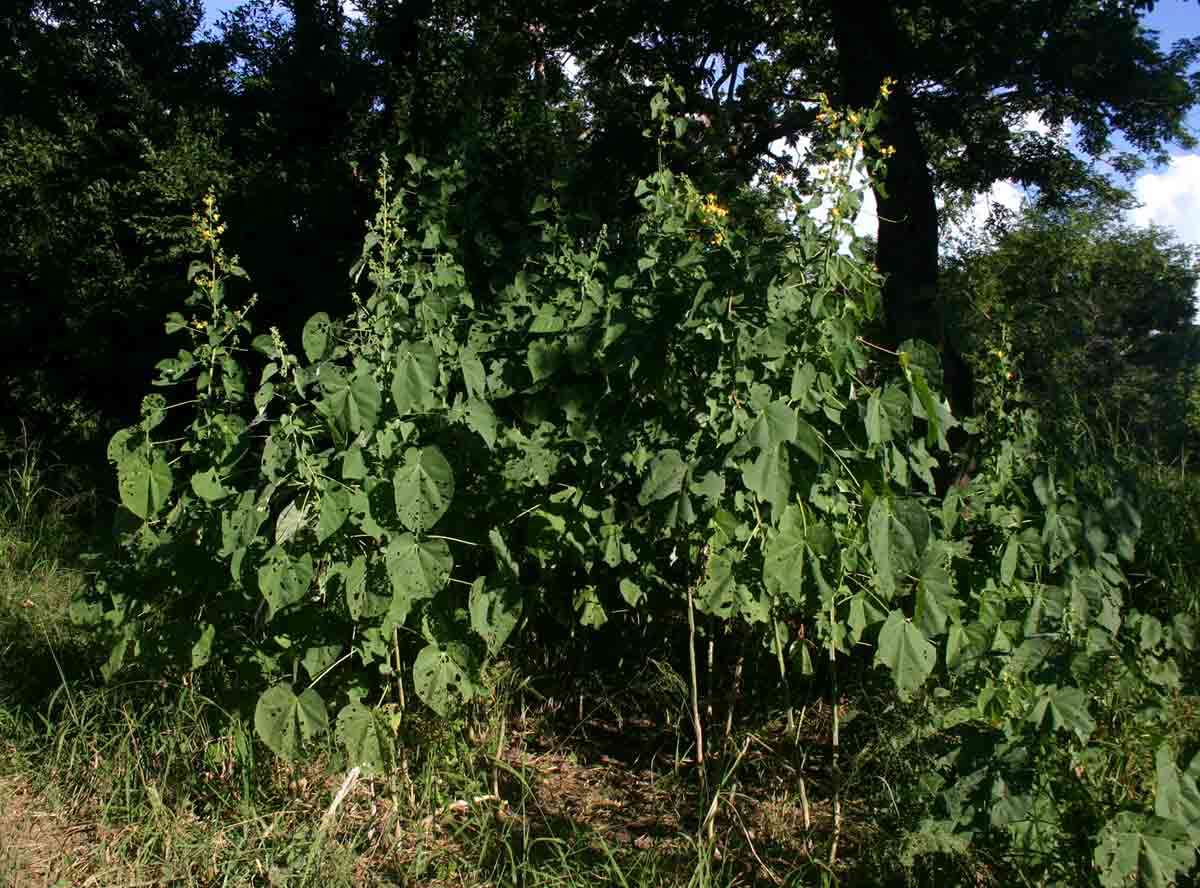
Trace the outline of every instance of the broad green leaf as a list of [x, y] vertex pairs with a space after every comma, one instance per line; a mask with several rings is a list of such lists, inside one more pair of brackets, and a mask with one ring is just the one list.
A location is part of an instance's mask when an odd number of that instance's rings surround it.
[[307, 510], [298, 497], [282, 509], [277, 519], [274, 539], [275, 545], [281, 545], [293, 539], [307, 521]]
[[498, 567], [512, 579], [518, 579], [520, 574], [520, 567], [513, 557], [503, 537], [498, 529], [494, 528], [489, 531], [488, 536]]
[[484, 640], [489, 654], [494, 656], [504, 644], [518, 623], [522, 612], [522, 600], [518, 591], [506, 587], [488, 588], [481, 577], [472, 584], [469, 600], [469, 608], [472, 630]]
[[661, 452], [650, 462], [650, 473], [643, 485], [639, 494], [639, 504], [644, 506], [680, 492], [690, 472], [690, 466], [682, 458], [677, 450], [670, 449]]
[[620, 581], [619, 586], [619, 590], [622, 597], [629, 606], [636, 609], [644, 598], [644, 593], [638, 584], [629, 579], [625, 578]]
[[890, 668], [896, 685], [902, 696], [906, 697], [922, 685], [932, 671], [936, 661], [936, 650], [920, 630], [898, 610], [893, 610], [889, 614], [879, 636], [876, 662], [885, 664]]
[[128, 453], [118, 464], [118, 486], [121, 502], [133, 514], [145, 520], [157, 514], [167, 502], [173, 486], [173, 473], [162, 452], [156, 451], [148, 458], [140, 453]]
[[809, 397], [812, 386], [816, 379], [817, 373], [815, 366], [809, 362], [802, 363], [798, 361], [794, 370], [790, 391], [791, 400], [800, 402], [800, 408], [810, 413], [818, 409], [814, 401]]
[[483, 399], [486, 394], [486, 372], [481, 360], [475, 352], [464, 349], [459, 354], [464, 383], [469, 398]]
[[106, 452], [108, 461], [118, 465], [131, 455], [146, 453], [146, 437], [144, 431], [136, 427], [130, 428], [123, 428], [114, 433], [108, 442]]
[[1175, 822], [1158, 817], [1148, 817], [1132, 812], [1120, 812], [1099, 833], [1093, 860], [1099, 870], [1100, 882], [1105, 888], [1168, 888], [1191, 869], [1196, 857], [1195, 845], [1184, 828]]
[[772, 596], [790, 601], [798, 605], [803, 604], [805, 597], [803, 583], [807, 544], [807, 537], [803, 514], [800, 507], [793, 505], [784, 511], [778, 532], [774, 534], [766, 549], [763, 564], [763, 579], [766, 590]]
[[386, 592], [380, 588], [377, 577], [373, 576], [366, 555], [357, 555], [350, 564], [339, 571], [344, 585], [347, 607], [352, 620], [359, 622], [377, 618], [387, 611], [393, 596], [389, 588]]
[[393, 589], [392, 610], [396, 622], [403, 622], [416, 602], [431, 598], [447, 584], [453, 567], [453, 559], [446, 541], [438, 539], [419, 540], [411, 534], [405, 533], [393, 540], [385, 550], [385, 565]]
[[193, 645], [191, 651], [191, 669], [196, 670], [201, 668], [208, 663], [211, 657], [212, 644], [215, 638], [216, 628], [213, 624], [205, 624], [198, 639]]
[[1040, 727], [1048, 726], [1052, 730], [1063, 728], [1073, 731], [1085, 742], [1094, 729], [1095, 724], [1089, 713], [1087, 694], [1081, 688], [1050, 686], [1043, 689], [1041, 695], [1028, 714], [1027, 720]]
[[322, 365], [318, 376], [324, 395], [320, 409], [344, 440], [349, 440], [363, 430], [371, 431], [375, 426], [381, 405], [381, 395], [378, 386], [369, 370], [363, 369], [348, 378], [341, 370], [328, 365]]
[[211, 468], [203, 472], [199, 472], [191, 476], [190, 485], [198, 497], [207, 502], [216, 502], [228, 496], [232, 492], [221, 483], [220, 476], [215, 468]]
[[789, 455], [785, 445], [779, 444], [761, 450], [754, 462], [743, 467], [742, 475], [743, 483], [762, 500], [770, 504], [773, 510], [779, 511], [785, 508], [790, 498], [792, 481]]
[[880, 397], [878, 392], [873, 392], [868, 401], [865, 419], [865, 425], [869, 443], [875, 445], [890, 441], [892, 436], [890, 426], [883, 415]]
[[1177, 822], [1187, 828], [1195, 841], [1200, 843], [1200, 767], [1200, 753], [1195, 754], [1188, 769], [1181, 773], [1175, 762], [1173, 752], [1167, 744], [1162, 744], [1156, 752], [1156, 776], [1155, 813], [1160, 817]]
[[339, 531], [346, 521], [350, 512], [350, 491], [342, 485], [334, 482], [329, 482], [322, 493], [320, 510], [317, 531], [317, 540], [319, 544], [323, 543]]
[[372, 710], [356, 700], [341, 709], [337, 716], [336, 739], [346, 750], [348, 764], [352, 767], [359, 767], [362, 774], [368, 778], [384, 776], [391, 761], [393, 750], [391, 737], [381, 718]]
[[429, 644], [419, 652], [413, 667], [415, 688], [420, 699], [439, 715], [445, 717], [456, 707], [473, 699], [481, 692], [477, 684], [478, 665], [469, 648], [461, 643], [453, 642], [443, 646]]
[[867, 525], [869, 546], [876, 569], [876, 579], [879, 594], [889, 600], [895, 593], [895, 578], [892, 566], [891, 551], [891, 518], [886, 499], [878, 495], [873, 502], [869, 511]]
[[342, 479], [347, 480], [363, 480], [366, 476], [366, 467], [362, 450], [359, 446], [354, 446], [345, 451], [342, 461]]
[[490, 450], [494, 448], [497, 436], [497, 419], [491, 407], [487, 402], [477, 398], [472, 398], [467, 402], [464, 414], [468, 427], [481, 436]]
[[726, 551], [711, 555], [708, 562], [704, 580], [695, 591], [695, 606], [700, 612], [724, 619], [730, 618], [737, 601], [736, 581], [733, 576], [734, 556]]
[[342, 644], [330, 644], [326, 645], [316, 645], [306, 648], [301, 661], [311, 681], [315, 682], [321, 675], [335, 663], [343, 648]]
[[150, 432], [165, 420], [167, 411], [167, 401], [162, 395], [152, 394], [143, 398], [140, 411], [142, 418], [141, 426], [146, 432]]
[[328, 714], [323, 700], [312, 687], [297, 696], [290, 684], [284, 683], [273, 686], [260, 696], [255, 709], [255, 728], [258, 735], [275, 754], [287, 760], [295, 760], [303, 742], [308, 742], [328, 731]]
[[608, 622], [608, 617], [594, 587], [589, 586], [579, 590], [573, 595], [573, 607], [577, 615], [578, 622], [582, 625], [591, 628], [599, 628]]
[[1008, 539], [1001, 561], [1000, 579], [1003, 585], [1011, 585], [1015, 575], [1020, 548], [1018, 536], [1014, 534]]
[[897, 497], [889, 503], [892, 514], [892, 544], [891, 559], [898, 576], [915, 572], [920, 562], [921, 556], [926, 552], [931, 534], [931, 525], [928, 511], [915, 498]]
[[534, 383], [539, 382], [555, 373], [561, 361], [561, 350], [557, 343], [540, 340], [536, 340], [529, 345], [527, 355], [527, 365], [529, 369]]
[[431, 445], [420, 449], [410, 448], [405, 451], [405, 464], [395, 473], [394, 486], [397, 515], [405, 527], [414, 532], [423, 532], [433, 527], [447, 511], [453, 498], [455, 489], [453, 473], [450, 465], [437, 447]]
[[441, 403], [441, 398], [438, 357], [432, 346], [425, 342], [407, 343], [401, 345], [398, 351], [391, 389], [394, 402], [401, 416], [433, 410]]
[[731, 455], [738, 456], [754, 448], [767, 450], [795, 441], [797, 433], [798, 419], [795, 409], [788, 404], [786, 399], [779, 399], [768, 404], [755, 420], [748, 433], [734, 449]]
[[313, 577], [312, 554], [306, 553], [298, 559], [291, 559], [283, 552], [276, 552], [273, 557], [268, 558], [258, 570], [259, 589], [268, 604], [268, 620], [280, 611], [301, 601], [309, 590]]
[[650, 462], [650, 472], [641, 489], [638, 500], [640, 505], [645, 506], [653, 502], [670, 498], [664, 524], [669, 528], [690, 524], [695, 521], [696, 515], [692, 505], [690, 492], [692, 487], [692, 465], [682, 459], [678, 451], [669, 449], [661, 452]]
[[310, 363], [316, 363], [325, 357], [329, 351], [331, 327], [331, 321], [329, 315], [324, 312], [320, 312], [310, 317], [303, 327], [301, 341], [306, 357]]
[[914, 619], [923, 634], [927, 636], [936, 636], [945, 632], [949, 620], [957, 621], [959, 614], [959, 602], [955, 596], [948, 571], [939, 565], [926, 565], [919, 579]]

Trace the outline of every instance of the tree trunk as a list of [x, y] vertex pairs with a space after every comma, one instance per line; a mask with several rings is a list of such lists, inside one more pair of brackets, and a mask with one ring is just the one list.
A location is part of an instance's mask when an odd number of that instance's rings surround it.
[[899, 70], [903, 37], [888, 2], [875, 0], [850, 5], [833, 0], [831, 9], [842, 93], [838, 100], [843, 107], [860, 109], [874, 106], [885, 78], [895, 79], [877, 135], [896, 152], [889, 158], [882, 187], [874, 188], [879, 219], [877, 265], [886, 278], [883, 292], [886, 330], [892, 347], [908, 339], [922, 339], [936, 346], [942, 354], [946, 391], [957, 417], [971, 413], [972, 383], [969, 369], [946, 335], [944, 306], [938, 295], [939, 220], [928, 155], [919, 133], [905, 71]]

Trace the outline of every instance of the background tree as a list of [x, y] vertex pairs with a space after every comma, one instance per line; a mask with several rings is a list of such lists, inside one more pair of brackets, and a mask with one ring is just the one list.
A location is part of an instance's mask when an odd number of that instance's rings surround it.
[[103, 0], [97, 3], [68, 0], [30, 0], [0, 19], [0, 199], [7, 208], [0, 226], [0, 309], [8, 320], [0, 337], [0, 375], [4, 378], [5, 415], [29, 414], [31, 402], [54, 413], [52, 426], [61, 423], [62, 405], [73, 403], [114, 416], [130, 414], [128, 382], [148, 375], [157, 349], [161, 310], [183, 298], [178, 264], [190, 251], [190, 215], [204, 189], [228, 180], [228, 160], [220, 144], [221, 124], [212, 107], [223, 86], [225, 63], [220, 46], [194, 38], [202, 15], [199, 0]]
[[974, 366], [1008, 360], [1020, 374], [1028, 393], [1053, 427], [1066, 434], [1081, 418], [1094, 428], [1111, 426], [1138, 443], [1159, 447], [1170, 456], [1195, 443], [1195, 430], [1188, 427], [1187, 404], [1196, 368], [1200, 366], [1200, 328], [1195, 324], [1196, 290], [1200, 280], [1200, 251], [1176, 241], [1162, 229], [1124, 226], [1113, 209], [1067, 210], [1039, 207], [1029, 210], [994, 240], [963, 250], [947, 262], [944, 287], [958, 314], [954, 328], [962, 334], [962, 346]]

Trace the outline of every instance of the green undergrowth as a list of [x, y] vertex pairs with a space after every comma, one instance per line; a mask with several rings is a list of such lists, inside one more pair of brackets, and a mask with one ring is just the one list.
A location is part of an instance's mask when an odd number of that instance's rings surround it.
[[[96, 510], [80, 492], [46, 486], [52, 471], [67, 477], [25, 440], [9, 452], [27, 481], [4, 488], [0, 587], [0, 885], [667, 885], [1004, 884], [1020, 871], [1001, 847], [967, 842], [936, 828], [941, 802], [936, 776], [963, 737], [935, 726], [946, 708], [935, 693], [901, 701], [867, 659], [845, 663], [841, 687], [841, 842], [836, 866], [828, 867], [834, 825], [828, 755], [833, 716], [818, 679], [794, 688], [795, 726], [788, 732], [780, 698], [740, 702], [723, 737], [724, 700], [710, 699], [709, 792], [702, 793], [689, 736], [689, 685], [678, 664], [649, 657], [637, 668], [601, 669], [583, 660], [500, 662], [487, 677], [493, 696], [450, 720], [414, 715], [396, 731], [392, 772], [349, 782], [345, 752], [328, 739], [304, 762], [288, 763], [271, 754], [253, 735], [252, 704], [233, 691], [233, 675], [215, 662], [182, 682], [140, 679], [103, 684], [98, 673], [106, 654], [66, 618], [71, 595], [87, 581], [89, 564], [79, 556], [94, 532]], [[1186, 678], [1174, 695], [1170, 723], [1149, 722], [1097, 698], [1093, 711], [1105, 719], [1094, 767], [1062, 753], [1060, 767], [1078, 769], [1074, 812], [1081, 818], [1142, 803], [1166, 764], [1157, 753], [1165, 745], [1187, 750], [1200, 733], [1200, 711]], [[1144, 499], [1156, 495], [1164, 533], [1146, 546], [1145, 575], [1133, 585], [1145, 601], [1185, 571], [1193, 550], [1180, 541], [1189, 478], [1143, 463]], [[1191, 591], [1184, 584], [1161, 607], [1182, 607]], [[36, 491], [30, 504], [13, 492]]]

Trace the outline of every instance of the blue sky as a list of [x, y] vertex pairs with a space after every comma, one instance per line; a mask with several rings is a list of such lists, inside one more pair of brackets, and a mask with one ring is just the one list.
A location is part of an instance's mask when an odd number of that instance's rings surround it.
[[[1187, 151], [1178, 146], [1169, 146], [1170, 162], [1165, 166], [1145, 170], [1131, 185], [1143, 207], [1131, 214], [1132, 220], [1140, 224], [1154, 223], [1174, 230], [1180, 240], [1200, 245], [1200, 148]], [[1200, 36], [1200, 5], [1194, 0], [1160, 0], [1144, 20], [1146, 26], [1158, 32], [1160, 43], [1168, 48], [1180, 38]], [[1021, 191], [1010, 183], [997, 183], [991, 194], [981, 200], [981, 211], [992, 201], [1012, 206], [1021, 200]], [[238, 0], [205, 0], [208, 24], [215, 22], [221, 12], [237, 5]], [[1200, 110], [1194, 110], [1188, 120], [1189, 128], [1200, 136]], [[871, 220], [862, 220], [865, 228], [871, 228]]]

